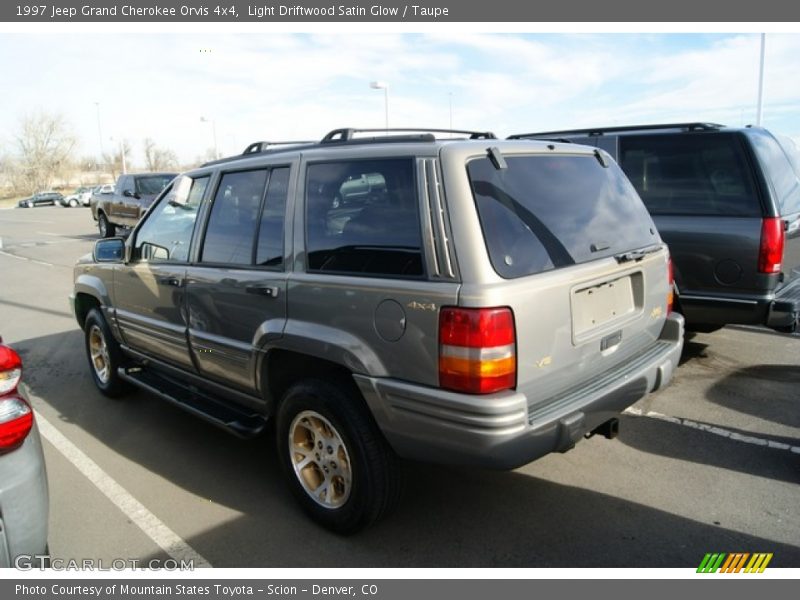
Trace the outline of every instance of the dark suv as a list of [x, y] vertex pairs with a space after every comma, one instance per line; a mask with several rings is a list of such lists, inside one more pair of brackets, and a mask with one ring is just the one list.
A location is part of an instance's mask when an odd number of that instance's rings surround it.
[[512, 139], [555, 139], [600, 147], [615, 157], [646, 205], [669, 248], [674, 262], [678, 310], [685, 315], [688, 327], [707, 332], [727, 324], [756, 324], [787, 332], [796, 331], [800, 314], [800, 185], [797, 150], [792, 142], [755, 127], [733, 128], [707, 123], [692, 123], [544, 132], [514, 135]]
[[103, 239], [75, 267], [73, 310], [84, 331], [91, 375], [103, 394], [118, 395], [131, 383], [241, 436], [255, 435], [274, 419], [278, 452], [293, 492], [314, 519], [340, 532], [351, 532], [374, 521], [391, 508], [399, 492], [397, 457], [503, 469], [514, 468], [554, 451], [566, 451], [589, 432], [615, 437], [618, 412], [670, 381], [682, 348], [683, 318], [670, 312], [672, 293], [668, 253], [636, 192], [606, 152], [572, 144], [500, 141], [486, 133], [471, 133], [470, 138], [438, 139], [426, 133], [361, 138], [354, 130], [336, 130], [316, 144], [254, 152], [208, 164], [174, 179], [127, 239]]

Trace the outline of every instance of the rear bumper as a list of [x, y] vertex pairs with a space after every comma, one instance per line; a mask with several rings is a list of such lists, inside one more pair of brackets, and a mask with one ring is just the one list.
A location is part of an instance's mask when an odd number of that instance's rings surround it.
[[356, 376], [356, 380], [380, 428], [396, 452], [406, 458], [448, 464], [462, 464], [497, 469], [515, 468], [555, 451], [567, 451], [589, 431], [615, 416], [645, 395], [668, 384], [678, 364], [683, 345], [683, 317], [674, 313], [667, 319], [659, 341], [635, 359], [544, 402], [534, 402], [521, 392], [508, 392], [486, 396], [473, 396], [424, 387], [394, 380]]
[[790, 283], [779, 290], [774, 299], [770, 304], [765, 325], [769, 327], [778, 330], [792, 332], [798, 329], [800, 318], [800, 278], [796, 277]]

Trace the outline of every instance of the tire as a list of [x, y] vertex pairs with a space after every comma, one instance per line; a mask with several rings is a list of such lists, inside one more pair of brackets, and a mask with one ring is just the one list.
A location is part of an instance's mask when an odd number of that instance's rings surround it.
[[98, 308], [94, 308], [89, 311], [84, 325], [85, 339], [85, 346], [91, 374], [95, 384], [101, 393], [109, 397], [119, 397], [130, 389], [130, 385], [119, 377], [117, 369], [124, 364], [124, 358], [118, 343], [114, 338], [102, 313]]
[[318, 380], [307, 380], [295, 384], [284, 395], [277, 412], [276, 441], [282, 468], [293, 493], [309, 516], [324, 527], [341, 534], [352, 534], [374, 523], [389, 513], [396, 505], [400, 495], [402, 477], [399, 460], [391, 449], [371, 417], [356, 390], [347, 385], [338, 385]]
[[98, 226], [101, 238], [107, 238], [114, 237], [116, 230], [115, 225], [109, 222], [105, 214], [101, 212], [98, 217]]
[[78, 207], [78, 201], [75, 199], [73, 199], [69, 201], [69, 207], [75, 208], [73, 207]]

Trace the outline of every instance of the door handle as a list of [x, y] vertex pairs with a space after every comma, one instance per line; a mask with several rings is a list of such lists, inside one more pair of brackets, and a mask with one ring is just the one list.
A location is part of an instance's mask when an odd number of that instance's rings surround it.
[[172, 276], [170, 277], [166, 277], [158, 278], [158, 283], [162, 285], [167, 285], [175, 287], [181, 287], [183, 283], [182, 279], [177, 277]]
[[271, 298], [276, 298], [279, 292], [279, 288], [275, 286], [261, 285], [250, 285], [245, 287], [246, 293], [261, 295]]

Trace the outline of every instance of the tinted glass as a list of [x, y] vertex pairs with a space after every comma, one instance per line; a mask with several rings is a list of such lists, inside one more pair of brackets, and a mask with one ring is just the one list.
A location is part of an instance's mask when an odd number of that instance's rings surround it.
[[253, 261], [253, 250], [260, 206], [267, 178], [267, 170], [252, 170], [225, 174], [217, 190], [207, 228], [201, 258], [202, 262], [247, 265], [251, 265]]
[[642, 203], [618, 166], [611, 161], [605, 169], [594, 156], [506, 156], [507, 168], [498, 170], [487, 157], [468, 162], [467, 168], [491, 262], [499, 275], [506, 278], [515, 278], [575, 264], [658, 243], [652, 221]]
[[690, 215], [759, 216], [761, 211], [749, 168], [739, 139], [733, 135], [719, 134], [683, 134], [678, 135], [626, 136], [620, 138], [620, 164], [641, 197], [651, 214]]
[[787, 152], [792, 150], [788, 138], [781, 147], [772, 135], [762, 130], [752, 129], [746, 133], [751, 140], [766, 174], [771, 183], [777, 197], [781, 215], [788, 215], [800, 211], [800, 182], [798, 182], [798, 175]]
[[271, 171], [259, 227], [256, 260], [256, 264], [269, 267], [282, 267], [284, 251], [284, 227], [289, 178], [289, 168], [276, 168]]
[[187, 261], [193, 231], [199, 205], [209, 181], [209, 177], [194, 179], [183, 176], [177, 179], [139, 229], [136, 235], [135, 252], [139, 258], [153, 262], [183, 262]]
[[351, 161], [309, 165], [306, 186], [306, 214], [308, 270], [361, 275], [401, 277], [417, 277], [423, 274], [418, 203], [414, 174], [414, 162], [410, 159], [388, 159], [372, 161]]
[[137, 177], [135, 178], [135, 192], [144, 195], [155, 195], [161, 192], [169, 183], [174, 177], [174, 175], [158, 175], [160, 176]]

